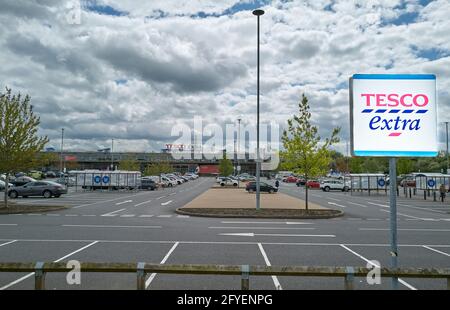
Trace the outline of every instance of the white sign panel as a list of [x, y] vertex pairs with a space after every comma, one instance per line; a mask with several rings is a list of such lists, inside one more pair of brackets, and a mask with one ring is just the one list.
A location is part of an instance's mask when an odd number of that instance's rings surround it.
[[437, 125], [436, 75], [424, 74], [413, 75], [409, 74], [394, 75], [388, 74], [355, 74], [350, 80], [350, 102], [352, 154], [356, 156], [374, 156], [397, 157], [405, 156], [416, 157], [427, 157], [438, 156]]

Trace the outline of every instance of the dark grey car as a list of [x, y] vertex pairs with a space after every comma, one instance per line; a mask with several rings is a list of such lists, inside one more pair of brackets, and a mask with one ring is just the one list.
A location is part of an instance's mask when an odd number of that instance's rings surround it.
[[8, 194], [10, 198], [18, 198], [16, 197], [21, 196], [25, 198], [29, 196], [42, 196], [46, 198], [51, 198], [52, 196], [59, 197], [63, 194], [67, 194], [67, 188], [57, 183], [49, 181], [36, 181], [34, 182], [30, 182], [24, 185], [20, 186], [16, 186], [9, 189]]

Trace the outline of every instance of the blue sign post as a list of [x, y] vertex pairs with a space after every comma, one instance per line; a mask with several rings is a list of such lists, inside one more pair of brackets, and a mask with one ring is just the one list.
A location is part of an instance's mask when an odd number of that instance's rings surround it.
[[434, 187], [436, 183], [435, 183], [434, 179], [429, 179], [427, 183], [428, 186], [430, 187]]

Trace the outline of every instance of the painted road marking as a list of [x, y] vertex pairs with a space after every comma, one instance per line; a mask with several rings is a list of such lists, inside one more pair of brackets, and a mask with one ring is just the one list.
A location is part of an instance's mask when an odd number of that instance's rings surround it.
[[95, 217], [98, 215], [81, 215], [84, 217]]
[[169, 194], [168, 196], [176, 195], [176, 192]]
[[[178, 246], [179, 242], [176, 242], [169, 251], [160, 263], [161, 264], [165, 264], [165, 263], [176, 248]], [[145, 288], [147, 289], [150, 285], [156, 276], [158, 274], [154, 273], [153, 272], [147, 280], [145, 284]]]
[[162, 206], [165, 206], [173, 202], [171, 201], [173, 200], [170, 200], [164, 203], [161, 203]]
[[155, 199], [158, 200], [159, 200], [168, 196], [162, 196]]
[[264, 234], [246, 233], [222, 233], [217, 235], [228, 236], [239, 236], [246, 237], [265, 236], [284, 237], [326, 237], [333, 238], [337, 236], [333, 235], [316, 235], [296, 234]]
[[75, 217], [79, 215], [77, 214], [67, 214], [64, 216], [69, 217]]
[[126, 201], [121, 202], [115, 204], [117, 205], [120, 205], [125, 204], [130, 202], [134, 202], [131, 200], [128, 200]]
[[136, 207], [137, 207], [141, 205], [146, 204], [152, 201], [153, 200], [150, 200], [146, 201], [139, 203], [133, 206]]
[[145, 218], [149, 218], [155, 216], [153, 215], [140, 215], [139, 217]]
[[60, 214], [46, 214], [46, 216], [60, 216]]
[[126, 208], [125, 208], [118, 210], [108, 213], [102, 215], [100, 215], [105, 217], [110, 216], [116, 216], [116, 214], [114, 213], [120, 212], [124, 210], [126, 210]]
[[171, 215], [159, 215], [156, 217], [161, 218], [169, 218], [173, 216]]
[[[450, 232], [450, 229], [423, 229], [407, 228], [403, 229], [401, 228], [396, 229], [399, 231], [422, 231], [441, 232]], [[391, 229], [381, 228], [359, 228], [359, 230], [368, 231], [388, 231]]]
[[105, 225], [71, 225], [66, 224], [60, 226], [67, 227], [78, 227], [95, 228], [163, 228], [160, 226], [123, 226]]
[[430, 250], [446, 256], [449, 257], [450, 257], [450, 254], [440, 251], [428, 246], [423, 245], [423, 247]]
[[[364, 257], [356, 252], [352, 250], [346, 246], [342, 244], [340, 244], [340, 246], [348, 251], [353, 254], [370, 264], [375, 267], [380, 268], [382, 268], [377, 264], [376, 264], [369, 260]], [[398, 281], [405, 286], [412, 290], [417, 290], [417, 289], [405, 281], [399, 278], [398, 277]]]
[[[261, 253], [265, 261], [266, 265], [270, 267], [271, 265], [271, 264], [265, 251], [261, 243], [258, 243], [258, 246]], [[276, 276], [272, 276], [272, 279], [274, 283], [276, 289], [278, 290], [282, 290], [282, 289], [281, 285]]]
[[341, 200], [329, 197], [326, 198], [328, 199], [340, 202]]
[[388, 205], [375, 203], [369, 202], [367, 201], [368, 204], [379, 206], [386, 208], [387, 208], [391, 207]]
[[86, 206], [90, 206], [95, 204], [102, 203], [110, 202], [115, 201], [121, 199], [133, 197], [137, 196], [144, 193], [137, 193], [139, 194], [132, 195], [125, 197], [121, 197], [108, 200], [103, 201], [101, 200], [98, 201], [93, 203], [81, 205], [73, 207], [73, 209], [81, 208]]
[[220, 223], [225, 224], [284, 224], [288, 225], [303, 224], [312, 224], [314, 223], [300, 222], [267, 222], [249, 221], [223, 221]]
[[17, 240], [14, 240], [0, 244], [0, 247], [10, 244], [15, 243], [13, 242], [17, 242]]
[[305, 227], [292, 227], [286, 228], [288, 227], [216, 227], [212, 226], [214, 227], [207, 227], [210, 229], [250, 229], [254, 230], [253, 229], [261, 230], [259, 229], [266, 230], [314, 230], [317, 228]]
[[125, 215], [120, 215], [120, 217], [127, 217], [127, 218], [131, 217], [135, 217], [135, 214], [123, 214]]
[[346, 202], [353, 205], [361, 206], [359, 207], [367, 208], [367, 206], [361, 204], [348, 201]]
[[[436, 221], [436, 219], [424, 218], [417, 217], [401, 213], [396, 212], [398, 213], [396, 214], [402, 216], [406, 217], [411, 218], [418, 220], [421, 220]], [[381, 210], [379, 211], [390, 213], [390, 211], [388, 210]]]
[[[8, 288], [29, 278], [35, 274], [34, 272], [28, 274], [27, 275], [20, 278], [2, 287], [0, 287], [0, 290], [4, 290]], [[94, 241], [89, 244], [83, 247], [64, 256], [54, 261], [55, 262], [59, 262], [91, 246], [97, 243], [98, 243], [98, 241]]]
[[339, 204], [337, 204], [333, 202], [328, 202], [328, 204], [339, 207], [345, 208], [347, 207]]
[[0, 224], [0, 226], [18, 226], [18, 224]]

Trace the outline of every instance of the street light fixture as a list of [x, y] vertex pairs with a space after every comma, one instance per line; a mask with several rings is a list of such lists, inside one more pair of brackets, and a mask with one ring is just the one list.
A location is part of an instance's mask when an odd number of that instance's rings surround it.
[[260, 169], [261, 161], [260, 157], [259, 140], [259, 125], [260, 119], [259, 115], [260, 105], [260, 17], [264, 14], [263, 10], [258, 9], [253, 11], [253, 15], [257, 16], [257, 148], [256, 171], [256, 209], [259, 210], [260, 208]]

